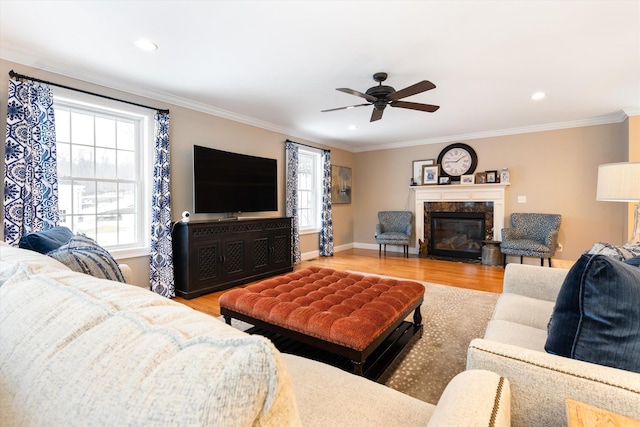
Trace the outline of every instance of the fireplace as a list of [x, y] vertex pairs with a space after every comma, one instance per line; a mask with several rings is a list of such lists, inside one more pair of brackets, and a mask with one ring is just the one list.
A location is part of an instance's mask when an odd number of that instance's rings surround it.
[[485, 218], [485, 214], [481, 212], [431, 212], [430, 219], [431, 238], [429, 242], [429, 253], [433, 256], [437, 256], [459, 258], [466, 258], [474, 260], [481, 260], [482, 248], [482, 242], [486, 239]]
[[[431, 214], [435, 212], [482, 212], [485, 216], [485, 240], [500, 240], [502, 227], [504, 229], [505, 207], [505, 191], [510, 183], [492, 183], [490, 184], [460, 185], [459, 184], [424, 186], [412, 186], [411, 189], [415, 196], [415, 242], [419, 256], [426, 257], [430, 256], [431, 234]], [[455, 258], [450, 256], [445, 258]]]
[[493, 226], [494, 222], [494, 202], [424, 202], [424, 245], [420, 254], [422, 256], [438, 258], [453, 258], [475, 262], [481, 259], [482, 241], [492, 239], [494, 232]]

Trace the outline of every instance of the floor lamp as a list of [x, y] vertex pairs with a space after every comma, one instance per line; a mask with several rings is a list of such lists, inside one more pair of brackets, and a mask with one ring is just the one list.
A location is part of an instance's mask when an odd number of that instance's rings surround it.
[[635, 244], [640, 243], [640, 226], [639, 222], [640, 212], [640, 162], [624, 162], [599, 165], [598, 170], [597, 195], [596, 199], [600, 201], [635, 202], [634, 226], [632, 234], [628, 244]]

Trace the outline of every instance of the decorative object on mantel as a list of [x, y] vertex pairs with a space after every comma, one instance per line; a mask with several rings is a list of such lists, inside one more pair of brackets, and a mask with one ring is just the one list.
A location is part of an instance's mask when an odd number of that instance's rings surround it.
[[461, 178], [460, 184], [463, 185], [471, 185], [475, 183], [475, 175], [473, 174], [468, 174], [466, 175], [462, 175]]
[[331, 165], [331, 180], [332, 204], [347, 204], [351, 203], [352, 177], [351, 168], [347, 167]]
[[438, 184], [439, 169], [439, 165], [435, 165], [431, 166], [424, 165], [422, 168], [422, 185]]
[[430, 166], [435, 165], [435, 159], [429, 159], [425, 160], [413, 160], [413, 169], [412, 180], [411, 185], [422, 185], [423, 180], [422, 179], [422, 174], [423, 166]]
[[441, 176], [440, 175], [438, 184], [441, 185], [447, 185], [451, 183], [451, 181], [450, 177], [446, 176]]
[[475, 174], [475, 183], [478, 184], [486, 184], [487, 182], [487, 177], [486, 172], [479, 172]]
[[460, 177], [466, 174], [470, 174], [474, 172], [477, 166], [477, 156], [473, 148], [466, 144], [460, 143], [455, 143], [447, 146], [441, 151], [437, 159], [437, 163], [441, 165], [441, 174], [444, 176], [449, 176], [452, 181], [460, 181]]
[[486, 173], [486, 182], [489, 183], [498, 183], [499, 181], [499, 177], [496, 169], [484, 172]]
[[622, 163], [614, 163], [599, 165], [598, 170], [597, 193], [596, 200], [601, 201], [630, 202], [635, 202], [634, 227], [630, 239], [627, 244], [631, 244], [640, 243], [640, 162], [624, 162]]
[[503, 167], [501, 170], [500, 175], [500, 182], [503, 183], [509, 183], [510, 181], [510, 173], [507, 167]]

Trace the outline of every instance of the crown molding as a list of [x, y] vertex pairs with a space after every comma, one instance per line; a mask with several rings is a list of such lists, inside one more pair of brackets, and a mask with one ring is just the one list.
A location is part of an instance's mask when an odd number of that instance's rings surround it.
[[[455, 135], [417, 140], [386, 144], [365, 146], [354, 149], [354, 152], [376, 151], [378, 150], [444, 143], [512, 135], [564, 129], [600, 125], [604, 124], [619, 123], [625, 120], [628, 115], [627, 110], [621, 111], [616, 113], [591, 119], [582, 119], [573, 121], [561, 122], [498, 130], [482, 132]], [[640, 114], [640, 108], [637, 113]]]
[[53, 66], [44, 64], [34, 59], [32, 55], [4, 46], [0, 52], [0, 58], [12, 62], [65, 77], [96, 85], [128, 94], [143, 97], [148, 99], [181, 107], [208, 114], [278, 133], [294, 138], [299, 138], [317, 144], [349, 151], [353, 151], [352, 147], [333, 142], [318, 140], [314, 137], [300, 132], [296, 130], [287, 128], [222, 109], [156, 90], [146, 90], [139, 86], [129, 84], [125, 82], [112, 79], [103, 79], [92, 73], [83, 73], [76, 70], [70, 70], [63, 66]]
[[640, 107], [629, 107], [631, 108], [626, 108], [622, 110], [623, 112], [626, 116], [625, 118], [628, 117], [636, 116], [640, 115]]

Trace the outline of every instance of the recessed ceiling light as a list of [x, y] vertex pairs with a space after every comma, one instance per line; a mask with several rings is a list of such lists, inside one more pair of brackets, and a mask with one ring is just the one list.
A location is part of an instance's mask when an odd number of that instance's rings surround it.
[[135, 43], [136, 46], [142, 50], [149, 51], [154, 51], [158, 49], [158, 46], [154, 43], [148, 40], [142, 39], [138, 39]]
[[355, 125], [349, 125], [348, 128], [348, 130], [353, 131], [357, 130], [357, 126]]
[[543, 92], [536, 92], [532, 94], [531, 97], [532, 100], [540, 100], [546, 97], [546, 94]]

